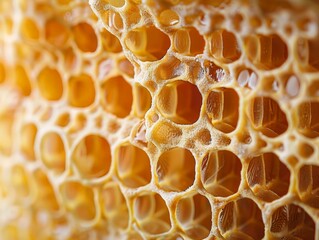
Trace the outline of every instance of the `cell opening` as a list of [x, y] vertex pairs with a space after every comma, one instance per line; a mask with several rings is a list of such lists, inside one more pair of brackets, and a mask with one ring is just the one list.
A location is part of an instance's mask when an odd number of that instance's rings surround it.
[[13, 193], [17, 200], [22, 200], [30, 195], [30, 185], [29, 178], [26, 171], [24, 167], [19, 165], [14, 165], [10, 170], [10, 182], [13, 189], [10, 191]]
[[102, 177], [108, 173], [111, 165], [111, 151], [110, 146], [107, 140], [103, 137], [98, 135], [90, 134], [81, 139], [79, 143], [76, 146], [71, 156], [71, 159], [81, 176], [89, 179]]
[[265, 153], [261, 155], [254, 157], [250, 160], [247, 172], [247, 178], [248, 184], [251, 189], [255, 195], [264, 201], [269, 202], [273, 201], [287, 194], [289, 188], [290, 180], [290, 172], [288, 168], [282, 163], [276, 154], [272, 153]]
[[292, 75], [287, 79], [285, 87], [286, 92], [289, 97], [295, 97], [299, 94], [300, 88], [300, 83], [299, 79], [296, 76]]
[[177, 147], [163, 153], [159, 158], [156, 167], [156, 172], [158, 179], [158, 184], [160, 188], [166, 191], [174, 191], [179, 192], [184, 191], [192, 185], [194, 181], [195, 177], [195, 161], [194, 157], [190, 151], [186, 149]]
[[162, 62], [161, 62], [155, 70], [155, 73], [156, 79], [162, 80], [166, 80], [174, 78], [179, 76], [183, 74], [186, 70], [181, 61], [174, 57], [170, 56], [164, 59], [167, 60]]
[[147, 233], [154, 235], [163, 233], [168, 232], [171, 227], [169, 212], [167, 206], [165, 202], [159, 194], [155, 193], [150, 193], [138, 196], [134, 201], [133, 206], [133, 211], [140, 228]]
[[205, 46], [205, 41], [198, 31], [198, 30], [192, 27], [181, 29], [180, 29], [175, 32], [173, 36], [173, 44], [175, 51], [182, 54], [191, 56], [195, 56], [203, 53]]
[[150, 160], [147, 154], [141, 149], [133, 145], [126, 143], [119, 147], [116, 160], [117, 160], [117, 166], [119, 178], [122, 183], [126, 186], [131, 188], [135, 188], [143, 186], [148, 184], [151, 180], [151, 171]]
[[219, 151], [211, 152], [205, 156], [202, 163], [201, 170], [202, 175], [201, 177], [203, 185], [206, 191], [211, 194], [217, 197], [227, 197], [237, 192], [241, 181], [241, 172], [242, 166], [239, 158], [233, 153], [224, 149]]
[[49, 100], [53, 101], [58, 100], [62, 97], [63, 91], [63, 84], [61, 76], [59, 72], [55, 69], [47, 67], [44, 67], [40, 72], [37, 78], [39, 90], [42, 97], [48, 100]]
[[251, 101], [248, 115], [254, 128], [258, 131], [260, 131], [266, 136], [272, 138], [276, 137], [282, 134], [287, 130], [288, 126], [286, 115], [281, 109], [279, 105], [276, 101], [269, 97], [256, 97]]
[[155, 125], [151, 133], [151, 139], [160, 144], [175, 144], [179, 142], [182, 136], [182, 130], [178, 127], [175, 126], [168, 122], [159, 122], [161, 123]]
[[256, 203], [250, 199], [246, 198], [243, 198], [236, 201], [230, 202], [224, 206], [222, 210], [219, 215], [219, 219], [218, 223], [222, 236], [226, 239], [262, 239], [264, 236], [264, 224], [262, 218], [261, 212]]
[[50, 181], [49, 180], [47, 176], [42, 170], [38, 169], [34, 172], [33, 171], [33, 176], [35, 187], [35, 193], [36, 191], [34, 207], [39, 210], [43, 211], [44, 209], [48, 211], [58, 211], [59, 209], [59, 205], [56, 198], [55, 192]]
[[254, 89], [257, 87], [258, 83], [258, 78], [257, 74], [250, 69], [244, 69], [240, 71], [237, 78], [237, 83], [238, 83], [240, 87], [246, 87], [246, 86], [252, 89]]
[[56, 124], [61, 127], [66, 127], [70, 122], [70, 114], [68, 113], [63, 113], [61, 114], [60, 114], [56, 120]]
[[118, 53], [122, 51], [122, 47], [120, 42], [116, 36], [115, 36], [111, 33], [105, 29], [104, 28], [102, 32], [101, 30], [101, 35], [102, 43], [104, 48], [107, 52]]
[[42, 137], [40, 145], [40, 155], [44, 165], [50, 169], [60, 173], [64, 171], [65, 169], [66, 154], [65, 145], [60, 135], [56, 132], [48, 132]]
[[239, 115], [239, 97], [236, 91], [230, 88], [218, 88], [220, 89], [215, 89], [209, 93], [207, 100], [207, 113], [212, 122], [213, 126], [220, 131], [225, 133], [229, 133], [235, 130], [237, 126]]
[[76, 76], [72, 76], [69, 80], [68, 85], [68, 101], [71, 106], [76, 107], [87, 107], [93, 103], [95, 99], [95, 88], [94, 83], [92, 79], [89, 75], [85, 74], [81, 74]]
[[148, 27], [135, 29], [129, 32], [128, 33], [125, 39], [125, 43], [129, 50], [136, 55], [137, 58], [142, 61], [155, 61], [160, 59], [165, 56], [167, 51], [170, 47], [170, 40], [168, 36], [164, 33], [158, 29], [152, 26]]
[[134, 101], [133, 107], [134, 105], [134, 112], [136, 116], [140, 118], [144, 118], [145, 114], [150, 108], [152, 103], [152, 99], [151, 95], [147, 89], [141, 85], [137, 83], [134, 85], [133, 91]]
[[270, 35], [254, 35], [250, 36], [245, 39], [245, 49], [249, 60], [258, 68], [264, 70], [271, 70], [280, 67], [287, 60], [288, 56], [288, 51], [286, 43], [276, 34]]
[[4, 63], [3, 64], [0, 60], [0, 84], [4, 82], [6, 78], [6, 69]]
[[206, 61], [205, 63], [204, 61], [204, 66], [206, 75], [208, 78], [210, 80], [214, 82], [220, 82], [224, 80], [226, 75], [226, 71], [224, 69], [212, 62]]
[[65, 182], [60, 186], [60, 190], [61, 196], [63, 200], [64, 205], [69, 212], [74, 216], [74, 218], [80, 221], [90, 221], [94, 219], [96, 215], [96, 210], [94, 200], [94, 194], [91, 187], [86, 186], [80, 183], [72, 181], [73, 182]]
[[177, 219], [183, 230], [189, 238], [194, 239], [202, 239], [206, 238], [209, 234], [211, 229], [212, 223], [211, 219], [212, 217], [212, 212], [210, 204], [207, 198], [199, 194], [194, 195], [196, 196], [182, 198], [177, 204], [176, 211], [176, 215]]
[[13, 131], [14, 115], [12, 114], [7, 114], [3, 113], [1, 114], [0, 115], [0, 153], [5, 155], [7, 156], [11, 155], [13, 144], [13, 134], [12, 129]]
[[69, 33], [69, 29], [58, 19], [50, 19], [46, 22], [45, 27], [45, 37], [47, 42], [55, 46], [60, 47], [64, 47], [69, 38], [70, 34]]
[[26, 39], [32, 40], [36, 40], [39, 38], [40, 34], [38, 27], [34, 20], [30, 18], [24, 18], [21, 22], [20, 29], [21, 35]]
[[224, 30], [217, 30], [212, 33], [211, 38], [210, 47], [210, 51], [213, 57], [217, 59], [219, 61], [226, 63], [230, 63], [236, 60], [241, 56], [240, 47], [238, 44], [236, 37], [234, 34], [228, 31]]
[[21, 130], [21, 136], [20, 149], [22, 153], [23, 153], [27, 160], [35, 160], [35, 157], [34, 144], [37, 132], [37, 127], [35, 124], [31, 123], [26, 123], [28, 124], [24, 124]]
[[315, 72], [319, 71], [319, 58], [318, 54], [316, 54], [319, 50], [319, 40], [318, 38], [312, 39], [308, 39], [300, 38], [296, 43], [296, 48], [297, 58], [299, 61], [301, 68], [306, 71]]
[[98, 39], [93, 27], [89, 24], [84, 22], [81, 22], [71, 28], [74, 36], [74, 40], [77, 46], [81, 51], [89, 53], [95, 52], [98, 46]]
[[160, 13], [159, 18], [160, 23], [164, 25], [165, 26], [172, 26], [178, 24], [180, 20], [179, 15], [174, 11], [170, 9], [166, 9]]
[[303, 143], [300, 143], [298, 147], [298, 151], [301, 157], [306, 158], [307, 158], [311, 157], [314, 152], [314, 150], [313, 146], [305, 142], [301, 142]]
[[134, 77], [134, 67], [130, 61], [125, 58], [120, 60], [119, 59], [118, 66], [122, 73], [126, 74], [127, 75], [132, 78]]
[[315, 138], [319, 136], [319, 102], [315, 101], [308, 101], [310, 102], [305, 102], [301, 103], [298, 107], [296, 118], [298, 122], [297, 123], [298, 132], [309, 138]]
[[279, 239], [283, 238], [298, 239], [315, 239], [315, 223], [311, 217], [300, 207], [291, 203], [290, 205], [285, 205], [275, 210], [271, 217], [271, 222], [270, 231], [272, 235]]
[[129, 221], [129, 216], [128, 207], [125, 199], [124, 196], [119, 187], [116, 183], [109, 183], [103, 187], [101, 195], [102, 199], [102, 210], [104, 215], [110, 224], [122, 229], [124, 229], [128, 227]]
[[298, 182], [299, 196], [302, 202], [303, 202], [314, 208], [319, 209], [319, 166], [313, 165], [303, 165], [299, 171]]
[[120, 8], [124, 6], [125, 4], [125, 0], [108, 0], [109, 4], [114, 7]]
[[190, 83], [182, 80], [179, 80], [169, 83], [163, 87], [159, 94], [157, 105], [161, 113], [167, 118], [179, 124], [190, 124], [194, 123], [199, 119], [202, 102], [202, 97], [196, 85]]
[[18, 89], [21, 94], [25, 96], [29, 96], [30, 95], [32, 90], [30, 80], [27, 73], [25, 69], [22, 65], [16, 65], [14, 68], [14, 73], [13, 71], [14, 76], [13, 81], [14, 86]]
[[105, 81], [105, 83], [101, 86], [102, 96], [102, 104], [104, 108], [107, 112], [111, 113], [120, 118], [124, 118], [130, 114], [132, 107], [133, 99], [132, 86], [121, 76], [117, 76], [109, 79]]

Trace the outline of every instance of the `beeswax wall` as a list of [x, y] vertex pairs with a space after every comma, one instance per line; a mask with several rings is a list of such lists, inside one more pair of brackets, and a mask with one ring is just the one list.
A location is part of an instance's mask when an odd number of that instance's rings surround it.
[[319, 11], [319, 6], [316, 0], [255, 0], [16, 0], [1, 0], [0, 8], [0, 238], [5, 240], [24, 239], [131, 239], [319, 239]]

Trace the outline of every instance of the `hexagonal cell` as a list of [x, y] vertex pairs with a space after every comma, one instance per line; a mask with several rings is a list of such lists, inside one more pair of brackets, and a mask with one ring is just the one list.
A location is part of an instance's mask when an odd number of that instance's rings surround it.
[[280, 207], [274, 211], [271, 217], [271, 224], [270, 229], [271, 235], [277, 239], [315, 239], [315, 223], [313, 219], [300, 207], [292, 204]]
[[303, 165], [299, 171], [298, 182], [299, 197], [301, 198], [302, 202], [306, 203], [311, 207], [319, 209], [319, 166], [313, 165]]
[[160, 59], [165, 56], [167, 51], [170, 47], [170, 40], [168, 36], [164, 33], [155, 27], [153, 26], [148, 27], [138, 28], [128, 32], [125, 39], [125, 43], [128, 49], [133, 53], [134, 53], [137, 58], [142, 61], [155, 61]]
[[74, 40], [77, 46], [81, 51], [89, 53], [95, 52], [98, 46], [98, 39], [93, 27], [88, 23], [84, 22], [81, 22], [72, 27], [72, 31], [74, 36]]
[[171, 224], [169, 215], [169, 211], [165, 202], [159, 194], [155, 193], [148, 193], [139, 196], [134, 199], [133, 206], [133, 212], [139, 227], [143, 231], [147, 233], [152, 235], [159, 234], [167, 232], [171, 228]]
[[264, 236], [264, 224], [262, 218], [261, 212], [255, 202], [248, 198], [243, 198], [238, 200], [230, 202], [224, 206], [222, 210], [219, 215], [219, 219], [218, 223], [222, 236], [226, 239], [262, 239]]
[[212, 223], [212, 213], [211, 206], [207, 198], [199, 194], [189, 197], [185, 197], [180, 199], [177, 204], [176, 211], [176, 215], [178, 222], [181, 226], [186, 235], [191, 239], [202, 239], [206, 238], [209, 234], [211, 229]]
[[255, 97], [251, 102], [248, 114], [253, 126], [256, 130], [261, 132], [268, 137], [274, 138], [282, 134], [287, 130], [288, 126], [286, 115], [281, 109], [278, 103], [273, 99], [269, 97]]
[[120, 42], [116, 36], [115, 36], [111, 33], [105, 29], [103, 29], [100, 34], [101, 34], [101, 38], [102, 42], [104, 48], [107, 52], [118, 53], [122, 51], [122, 47]]
[[111, 164], [111, 153], [110, 146], [107, 140], [103, 137], [99, 135], [91, 134], [81, 139], [77, 144], [71, 156], [71, 160], [81, 175], [85, 178], [93, 179], [101, 177], [107, 174], [110, 168]]
[[24, 167], [20, 165], [15, 165], [11, 167], [10, 172], [10, 184], [12, 188], [10, 192], [16, 197], [18, 201], [23, 201], [30, 193], [30, 184], [29, 177]]
[[63, 182], [60, 187], [60, 191], [61, 195], [64, 205], [69, 212], [73, 215], [73, 217], [79, 221], [90, 221], [94, 219], [96, 215], [96, 209], [94, 201], [94, 193], [92, 190], [92, 188], [84, 185], [79, 182], [71, 181], [67, 182]]
[[123, 118], [129, 115], [131, 111], [133, 99], [132, 86], [121, 76], [117, 76], [109, 79], [105, 81], [105, 83], [101, 86], [102, 96], [102, 104], [105, 110], [111, 113], [120, 118]]
[[211, 194], [218, 197], [227, 197], [237, 192], [239, 186], [241, 181], [241, 172], [242, 166], [239, 158], [233, 153], [227, 150], [222, 150], [218, 151], [213, 151], [204, 157], [202, 164], [201, 169], [202, 176], [201, 177], [203, 185], [206, 191]]
[[45, 172], [44, 172], [40, 169], [38, 169], [33, 172], [34, 187], [35, 193], [35, 198], [34, 207], [42, 211], [44, 210], [49, 211], [58, 211], [59, 209], [59, 205], [57, 201], [54, 189]]
[[220, 29], [222, 30], [217, 30], [212, 33], [211, 37], [210, 48], [210, 52], [214, 58], [215, 58], [219, 61], [226, 63], [230, 63], [238, 59], [241, 55], [240, 48], [237, 41], [236, 37], [233, 33], [226, 30]]
[[135, 83], [133, 89], [134, 102], [133, 106], [135, 115], [140, 118], [144, 118], [146, 112], [150, 109], [152, 102], [152, 98], [150, 92], [144, 87], [138, 83]]
[[192, 185], [194, 181], [195, 177], [195, 161], [194, 157], [190, 151], [186, 149], [176, 147], [161, 154], [157, 163], [156, 169], [156, 173], [158, 177], [158, 184], [160, 188], [166, 191], [178, 191], [176, 192], [184, 191]]
[[202, 97], [196, 85], [182, 80], [177, 80], [179, 81], [174, 81], [167, 84], [162, 88], [159, 94], [157, 105], [159, 109], [163, 116], [177, 123], [182, 124], [190, 124], [194, 123], [198, 120], [202, 103]]
[[264, 201], [270, 202], [279, 198], [287, 194], [289, 188], [290, 178], [290, 172], [288, 168], [281, 162], [276, 154], [272, 153], [264, 153], [264, 154], [254, 157], [250, 160], [247, 172], [247, 178], [248, 184], [254, 194]]
[[40, 34], [39, 29], [37, 25], [33, 19], [27, 17], [27, 18], [22, 19], [20, 26], [20, 32], [22, 36], [26, 39], [32, 40], [36, 40], [39, 38]]
[[205, 46], [205, 41], [196, 28], [190, 27], [188, 28], [182, 28], [176, 31], [173, 36], [173, 46], [176, 52], [180, 53], [184, 55], [195, 56], [199, 54], [203, 54], [203, 53]]
[[103, 213], [110, 225], [113, 225], [118, 228], [124, 229], [128, 227], [129, 221], [129, 217], [128, 206], [122, 192], [121, 191], [119, 187], [116, 183], [109, 183], [104, 186], [103, 186], [101, 194], [102, 202], [102, 209]]
[[23, 125], [20, 134], [21, 134], [20, 139], [20, 149], [22, 153], [23, 153], [27, 160], [35, 160], [35, 157], [34, 144], [37, 132], [37, 126], [33, 123], [27, 123]]
[[319, 59], [318, 54], [316, 54], [319, 50], [319, 37], [312, 39], [299, 38], [295, 47], [297, 55], [300, 65], [303, 70], [314, 72], [315, 71], [319, 71]]
[[59, 133], [51, 131], [52, 132], [48, 132], [42, 137], [40, 145], [40, 153], [41, 159], [45, 165], [47, 167], [52, 170], [60, 173], [64, 171], [65, 169], [66, 153], [65, 149], [65, 145]]
[[61, 76], [59, 72], [55, 69], [48, 67], [44, 67], [39, 73], [37, 77], [38, 86], [40, 93], [40, 95], [44, 98], [48, 100], [58, 100], [62, 97], [63, 91], [63, 84]]
[[174, 10], [168, 9], [166, 9], [160, 13], [159, 16], [159, 22], [164, 25], [167, 26], [172, 26], [178, 24], [180, 20], [179, 18], [180, 18], [178, 14]]
[[102, 21], [113, 30], [118, 31], [122, 31], [124, 26], [122, 18], [120, 14], [112, 9], [107, 10], [103, 11], [103, 14], [99, 16]]
[[211, 91], [208, 96], [207, 101], [207, 113], [211, 120], [214, 127], [219, 130], [225, 133], [230, 133], [236, 129], [239, 115], [239, 99], [238, 95], [236, 91], [230, 88], [219, 88]]
[[22, 65], [16, 65], [14, 68], [13, 72], [14, 76], [13, 81], [14, 86], [25, 96], [29, 96], [30, 95], [32, 90], [30, 80], [28, 75], [25, 69]]
[[118, 150], [116, 155], [117, 169], [120, 181], [126, 186], [131, 188], [135, 188], [146, 185], [151, 181], [151, 171], [150, 160], [147, 154], [141, 149], [129, 143], [125, 143], [120, 146]]
[[305, 136], [311, 138], [315, 138], [319, 136], [319, 102], [317, 101], [310, 101], [308, 102], [303, 102], [298, 106], [296, 115], [298, 131]]
[[69, 80], [68, 85], [68, 101], [71, 106], [76, 107], [87, 107], [93, 103], [95, 99], [95, 88], [94, 83], [92, 79], [89, 75], [85, 74], [81, 74], [76, 76], [72, 76]]
[[279, 36], [275, 34], [269, 35], [264, 35], [259, 34], [250, 36], [245, 39], [245, 47], [246, 53], [250, 61], [257, 67], [264, 70], [269, 70], [274, 69], [279, 67], [287, 60], [288, 56], [288, 50], [286, 44]]
[[45, 37], [47, 42], [55, 46], [59, 47], [63, 47], [66, 43], [68, 40], [70, 36], [69, 30], [67, 27], [60, 19], [56, 18], [57, 19], [54, 18], [50, 19], [45, 23]]

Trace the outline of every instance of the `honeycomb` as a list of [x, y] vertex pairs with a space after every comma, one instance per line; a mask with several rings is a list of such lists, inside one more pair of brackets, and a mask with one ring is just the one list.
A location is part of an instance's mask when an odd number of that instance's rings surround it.
[[98, 0], [0, 0], [0, 238], [5, 240], [58, 239], [241, 239], [319, 239], [319, 3], [315, 0]]

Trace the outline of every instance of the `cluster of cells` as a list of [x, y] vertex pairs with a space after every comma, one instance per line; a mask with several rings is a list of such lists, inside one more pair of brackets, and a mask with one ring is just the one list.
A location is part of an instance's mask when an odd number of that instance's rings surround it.
[[165, 0], [161, 1], [139, 0], [23, 0], [17, 1], [3, 0], [0, 4], [0, 80], [0, 210], [0, 239], [101, 239], [105, 238], [146, 239], [313, 239], [319, 238], [319, 166], [318, 162], [319, 112], [319, 5], [310, 1], [279, 1], [185, 0]]

